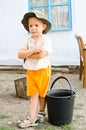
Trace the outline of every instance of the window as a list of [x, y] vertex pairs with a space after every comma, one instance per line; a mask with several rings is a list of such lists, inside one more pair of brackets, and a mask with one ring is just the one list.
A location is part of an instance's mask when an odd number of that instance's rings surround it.
[[71, 0], [39, 0], [41, 1], [37, 0], [28, 0], [28, 3], [29, 11], [36, 10], [38, 10], [43, 12], [47, 15], [46, 16], [51, 23], [52, 25], [51, 31], [56, 31], [71, 30], [72, 28], [72, 15], [71, 4]]

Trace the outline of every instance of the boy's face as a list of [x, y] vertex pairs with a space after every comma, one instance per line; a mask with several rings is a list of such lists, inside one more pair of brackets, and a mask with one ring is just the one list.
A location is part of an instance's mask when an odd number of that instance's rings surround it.
[[32, 17], [30, 18], [29, 18], [28, 22], [29, 32], [31, 33], [34, 38], [38, 38], [42, 35], [43, 31], [43, 29], [44, 31], [46, 27], [46, 23], [45, 25], [41, 20], [36, 18], [37, 17]]

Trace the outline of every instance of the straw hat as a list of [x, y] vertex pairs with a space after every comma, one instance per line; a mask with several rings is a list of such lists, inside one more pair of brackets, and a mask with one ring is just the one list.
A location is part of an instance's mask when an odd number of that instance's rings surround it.
[[29, 18], [34, 17], [38, 18], [39, 19], [45, 24], [47, 25], [47, 26], [43, 32], [43, 34], [46, 34], [49, 30], [51, 27], [51, 23], [46, 19], [44, 14], [36, 10], [36, 11], [26, 13], [23, 18], [21, 22], [26, 30], [29, 32], [28, 21]]

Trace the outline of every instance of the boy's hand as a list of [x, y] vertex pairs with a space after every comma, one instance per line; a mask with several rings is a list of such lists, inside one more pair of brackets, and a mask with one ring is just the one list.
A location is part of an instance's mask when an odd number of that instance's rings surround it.
[[45, 50], [41, 47], [38, 47], [34, 49], [34, 53], [39, 53], [44, 51]]
[[29, 57], [34, 59], [38, 59], [42, 58], [48, 54], [47, 50], [46, 52], [42, 47], [38, 47], [34, 49], [33, 52], [33, 54]]

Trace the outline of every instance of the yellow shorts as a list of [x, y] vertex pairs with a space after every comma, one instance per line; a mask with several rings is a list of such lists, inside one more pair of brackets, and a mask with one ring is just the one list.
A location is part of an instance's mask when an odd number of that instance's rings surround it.
[[27, 96], [31, 96], [35, 94], [39, 94], [40, 97], [45, 97], [47, 92], [50, 80], [51, 72], [51, 68], [49, 67], [47, 68], [46, 68], [38, 70], [27, 70]]

